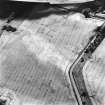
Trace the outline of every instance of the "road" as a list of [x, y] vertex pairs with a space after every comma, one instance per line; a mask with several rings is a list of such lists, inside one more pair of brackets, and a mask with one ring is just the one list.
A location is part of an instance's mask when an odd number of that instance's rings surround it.
[[78, 103], [78, 105], [93, 105], [93, 104], [88, 93], [83, 77], [82, 71], [85, 64], [88, 59], [90, 59], [90, 58], [92, 54], [100, 44], [103, 40], [105, 37], [104, 32], [105, 34], [105, 23], [103, 23], [103, 24], [100, 28], [99, 27], [97, 32], [96, 30], [96, 35], [94, 35], [94, 36], [89, 42], [80, 54], [71, 67], [70, 66], [69, 73], [69, 77], [71, 82], [72, 88], [73, 90]]

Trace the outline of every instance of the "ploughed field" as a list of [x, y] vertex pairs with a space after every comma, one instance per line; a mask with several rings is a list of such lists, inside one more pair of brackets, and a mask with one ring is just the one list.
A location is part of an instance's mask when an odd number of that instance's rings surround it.
[[[72, 88], [68, 79], [67, 74], [68, 67], [70, 67], [78, 55], [80, 51], [84, 48], [87, 43], [89, 39], [93, 34], [92, 32], [98, 25], [102, 24], [102, 22], [97, 20], [91, 19], [85, 19], [83, 15], [78, 13], [74, 14], [64, 14], [52, 13], [48, 15], [45, 15], [46, 11], [42, 12], [37, 12], [37, 17], [35, 12], [37, 8], [35, 7], [30, 13], [30, 15], [25, 19], [21, 20], [17, 19], [10, 23], [14, 26], [17, 27], [17, 31], [13, 33], [4, 31], [0, 39], [0, 86], [14, 91], [17, 96], [17, 97], [22, 104], [43, 105], [77, 105], [77, 103], [73, 94]], [[50, 11], [49, 9], [47, 12]]]

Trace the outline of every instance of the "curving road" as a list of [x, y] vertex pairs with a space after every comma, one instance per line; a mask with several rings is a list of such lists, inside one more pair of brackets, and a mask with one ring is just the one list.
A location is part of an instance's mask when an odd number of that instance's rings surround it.
[[103, 25], [97, 28], [96, 33], [96, 35], [94, 35], [86, 46], [75, 61], [72, 65], [69, 70], [69, 77], [71, 82], [72, 88], [74, 92], [76, 99], [78, 103], [78, 105], [93, 105], [93, 104], [90, 98], [87, 90], [86, 87], [83, 77], [82, 71], [85, 64], [88, 59], [90, 59], [90, 58], [92, 54], [100, 44], [103, 40], [105, 37], [105, 23], [103, 23]]

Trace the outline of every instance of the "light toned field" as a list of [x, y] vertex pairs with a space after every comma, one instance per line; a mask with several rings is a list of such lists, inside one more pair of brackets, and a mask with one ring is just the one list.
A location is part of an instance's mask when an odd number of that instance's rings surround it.
[[94, 0], [10, 0], [13, 1], [19, 1], [32, 2], [44, 2], [42, 3], [47, 2], [48, 2], [52, 4], [58, 4], [71, 3], [80, 3], [92, 1]]
[[[0, 52], [0, 86], [3, 87], [13, 90], [19, 96], [17, 96], [22, 103], [24, 105], [31, 105], [29, 104], [36, 105], [77, 105], [77, 103], [73, 95], [73, 93], [70, 85], [65, 74], [65, 73], [67, 69], [68, 65], [70, 66], [76, 58], [81, 50], [82, 49], [83, 49], [92, 33], [92, 31], [96, 26], [100, 24], [101, 23], [95, 20], [87, 20], [80, 14], [75, 14], [73, 15], [69, 14], [67, 15], [51, 15], [38, 19], [26, 20], [20, 24], [20, 22], [19, 21], [19, 26], [17, 26], [19, 30], [15, 33], [10, 33], [4, 32], [3, 35], [0, 40], [0, 47], [1, 45]], [[34, 9], [29, 17], [31, 17], [30, 18], [35, 16]], [[41, 15], [40, 12], [39, 15]]]
[[88, 61], [84, 68], [83, 72], [85, 81], [90, 95], [91, 96], [93, 95], [92, 99], [94, 103], [94, 105], [104, 105], [105, 103], [105, 40], [103, 40], [103, 41], [93, 54], [93, 55], [90, 61]]

